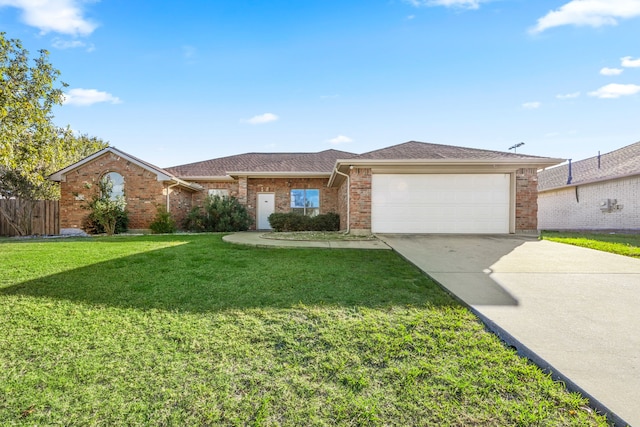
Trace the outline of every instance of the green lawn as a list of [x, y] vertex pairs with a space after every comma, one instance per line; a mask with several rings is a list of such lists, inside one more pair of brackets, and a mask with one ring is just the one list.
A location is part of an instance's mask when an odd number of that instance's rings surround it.
[[581, 396], [571, 393], [483, 329], [479, 321], [412, 266], [390, 251], [278, 249], [251, 248], [225, 244], [219, 235], [185, 235], [0, 242], [0, 425], [244, 425], [371, 425], [506, 426], [607, 425], [605, 419], [592, 413]]
[[547, 240], [570, 244], [613, 253], [638, 258], [640, 258], [640, 234], [624, 234], [573, 232], [561, 232], [543, 231], [542, 238]]

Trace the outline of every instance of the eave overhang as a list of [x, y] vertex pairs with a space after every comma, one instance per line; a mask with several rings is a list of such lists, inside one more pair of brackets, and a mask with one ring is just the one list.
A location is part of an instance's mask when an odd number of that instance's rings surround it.
[[409, 174], [432, 173], [501, 173], [515, 172], [519, 168], [531, 168], [542, 169], [563, 163], [565, 159], [549, 158], [525, 158], [521, 159], [344, 159], [338, 159], [328, 183], [329, 187], [340, 184], [345, 178], [335, 171], [346, 173], [352, 168], [371, 168], [373, 173], [405, 173]]
[[205, 181], [215, 181], [220, 182], [218, 181], [232, 182], [236, 180], [232, 177], [228, 175], [216, 176], [207, 176], [204, 175], [200, 176], [184, 176], [180, 178], [186, 181], [198, 181], [196, 182]]
[[196, 183], [189, 182], [176, 178], [174, 178], [167, 182], [172, 183], [174, 183], [169, 185], [176, 185], [192, 191], [200, 191], [204, 189], [205, 188]]
[[602, 182], [604, 182], [640, 176], [640, 172], [635, 172], [633, 173], [620, 175], [581, 181], [575, 182], [568, 184], [548, 188], [544, 189], [538, 189], [539, 193], [554, 191], [586, 185], [595, 184]]
[[285, 171], [281, 172], [241, 171], [233, 171], [227, 172], [229, 176], [235, 178], [239, 177], [256, 178], [328, 178], [332, 175], [331, 172], [289, 172]]

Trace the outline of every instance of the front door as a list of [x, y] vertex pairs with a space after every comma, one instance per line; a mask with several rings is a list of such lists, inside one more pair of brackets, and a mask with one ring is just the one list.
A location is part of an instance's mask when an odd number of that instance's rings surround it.
[[274, 212], [275, 208], [275, 193], [258, 193], [257, 198], [257, 230], [270, 230], [271, 228], [268, 218]]

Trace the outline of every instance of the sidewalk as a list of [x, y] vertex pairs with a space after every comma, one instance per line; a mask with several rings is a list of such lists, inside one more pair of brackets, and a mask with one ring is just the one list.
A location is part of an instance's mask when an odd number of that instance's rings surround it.
[[261, 237], [265, 232], [240, 232], [224, 236], [223, 241], [236, 244], [240, 244], [261, 247], [296, 247], [315, 248], [338, 249], [358, 249], [381, 250], [391, 250], [391, 248], [380, 240], [354, 240], [332, 241], [306, 241], [280, 240]]

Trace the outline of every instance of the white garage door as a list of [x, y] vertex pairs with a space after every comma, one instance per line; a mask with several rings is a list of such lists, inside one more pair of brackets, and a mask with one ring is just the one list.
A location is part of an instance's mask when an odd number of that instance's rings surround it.
[[372, 231], [379, 233], [509, 233], [509, 198], [510, 178], [509, 174], [374, 174], [372, 178]]

